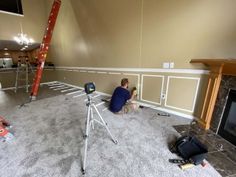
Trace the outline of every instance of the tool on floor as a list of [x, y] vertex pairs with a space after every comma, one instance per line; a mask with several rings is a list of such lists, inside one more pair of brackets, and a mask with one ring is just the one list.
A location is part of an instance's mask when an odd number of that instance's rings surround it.
[[194, 166], [194, 162], [190, 159], [189, 160], [177, 159], [169, 159], [169, 162], [172, 163], [179, 164], [179, 166], [182, 170], [190, 168]]
[[39, 88], [42, 75], [45, 62], [48, 51], [52, 36], [54, 28], [57, 18], [61, 4], [61, 0], [54, 0], [50, 14], [45, 32], [42, 43], [41, 43], [39, 52], [38, 53], [38, 64], [36, 74], [33, 82], [30, 99], [33, 100], [35, 100], [38, 93], [38, 90]]
[[[91, 94], [95, 91], [95, 84], [93, 83], [88, 83], [84, 85], [85, 91], [85, 92], [87, 95], [88, 100], [86, 104], [87, 108], [86, 128], [85, 134], [84, 137], [85, 141], [84, 156], [82, 167], [82, 173], [85, 174], [86, 167], [87, 153], [88, 139], [91, 126], [93, 130], [94, 128], [94, 123], [96, 122], [101, 125], [105, 127], [112, 140], [116, 145], [118, 142], [113, 136], [110, 131], [107, 124], [102, 117], [93, 101], [92, 100]], [[95, 119], [94, 116], [94, 109], [95, 111], [100, 119], [100, 120]]]
[[101, 99], [101, 101], [108, 103], [110, 103], [111, 98], [107, 98], [109, 99]]
[[[178, 159], [170, 159], [169, 162], [174, 163], [181, 163], [183, 164], [179, 165], [181, 169], [186, 169], [192, 167], [192, 166], [202, 164], [207, 155], [208, 151], [207, 147], [199, 141], [196, 137], [188, 135], [186, 135], [177, 139], [177, 140], [170, 149], [170, 150], [172, 153], [176, 153], [181, 157], [183, 158], [183, 161], [182, 161]], [[189, 132], [190, 133], [191, 126], [195, 124], [197, 122], [193, 121], [192, 121], [190, 125]]]
[[27, 107], [29, 105], [26, 105], [32, 101], [30, 99], [26, 101], [19, 105], [19, 109], [21, 109], [23, 107]]
[[4, 141], [3, 142], [12, 140], [14, 137], [12, 133], [11, 134], [9, 130], [11, 127], [10, 123], [6, 121], [3, 117], [0, 116], [0, 141]]
[[29, 60], [28, 56], [19, 56], [18, 60], [16, 74], [15, 87], [15, 91], [16, 93], [19, 86], [19, 83], [20, 85], [23, 81], [25, 84], [26, 92], [28, 92], [29, 84], [29, 75], [30, 73], [34, 74], [33, 69], [29, 61]]
[[[199, 165], [195, 163], [194, 160], [190, 159], [189, 160], [179, 159], [169, 159], [169, 162], [172, 163], [178, 164], [179, 167], [183, 170], [194, 167], [195, 165]], [[205, 161], [204, 163], [204, 159], [201, 163], [202, 167], [205, 167], [207, 165]]]
[[[183, 160], [175, 159], [170, 159], [169, 162], [174, 163], [182, 163], [179, 165], [181, 169], [184, 169], [192, 167], [194, 165], [198, 165], [204, 162], [202, 161], [205, 159], [208, 152], [208, 151], [205, 145], [202, 144], [197, 138], [190, 136], [183, 136], [178, 139], [175, 144], [171, 149], [171, 152], [175, 152], [176, 153], [181, 157], [183, 158]], [[188, 163], [189, 165], [187, 165]], [[192, 165], [190, 165], [191, 163]]]
[[166, 113], [157, 113], [158, 116], [163, 116], [170, 117], [170, 114]]

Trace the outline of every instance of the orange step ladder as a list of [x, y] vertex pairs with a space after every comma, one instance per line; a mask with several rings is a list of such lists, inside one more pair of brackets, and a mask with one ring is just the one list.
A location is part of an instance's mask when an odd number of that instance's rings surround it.
[[38, 62], [37, 69], [33, 83], [30, 98], [30, 100], [35, 100], [38, 93], [39, 88], [41, 80], [45, 62], [52, 36], [54, 28], [57, 18], [61, 4], [61, 0], [54, 0], [51, 11], [49, 17], [47, 26], [45, 32], [40, 48], [38, 55]]

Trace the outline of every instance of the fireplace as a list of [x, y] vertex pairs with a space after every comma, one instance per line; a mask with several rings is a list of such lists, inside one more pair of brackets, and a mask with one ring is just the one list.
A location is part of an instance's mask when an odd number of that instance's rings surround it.
[[205, 96], [203, 105], [200, 117], [198, 118], [198, 122], [200, 126], [207, 130], [210, 129], [232, 143], [232, 144], [236, 145], [236, 85], [236, 59], [192, 59], [189, 63], [203, 64], [208, 67], [210, 71], [209, 74], [209, 78]]
[[[209, 68], [210, 72], [209, 71], [209, 76], [208, 83], [201, 113], [201, 114], [198, 119], [198, 122], [200, 126], [207, 130], [211, 128], [213, 131], [217, 132], [218, 124], [221, 119], [221, 115], [223, 108], [222, 110], [222, 105], [226, 105], [225, 104], [221, 104], [219, 103], [224, 103], [224, 101], [227, 95], [229, 89], [235, 89], [236, 91], [236, 84], [232, 84], [236, 81], [234, 78], [233, 80], [235, 81], [226, 85], [230, 86], [226, 88], [221, 92], [219, 91], [222, 84], [225, 85], [223, 79], [225, 76], [234, 77], [236, 76], [236, 59], [192, 59], [189, 63], [203, 64]], [[226, 93], [225, 97], [220, 97], [223, 99], [221, 100], [218, 99], [219, 95], [224, 95], [225, 91]], [[218, 101], [218, 106], [217, 103], [217, 99]]]
[[227, 102], [224, 110], [220, 125], [218, 132], [218, 134], [233, 144], [236, 145], [236, 90], [230, 90], [228, 96]]
[[231, 76], [223, 75], [219, 89], [218, 94], [215, 105], [214, 110], [212, 117], [210, 129], [214, 132], [230, 142], [235, 145], [236, 145], [236, 76]]

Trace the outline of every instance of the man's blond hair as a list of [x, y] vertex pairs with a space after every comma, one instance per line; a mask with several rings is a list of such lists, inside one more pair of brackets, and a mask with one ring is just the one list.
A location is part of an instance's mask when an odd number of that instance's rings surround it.
[[121, 81], [121, 86], [124, 86], [129, 83], [128, 78], [123, 78]]

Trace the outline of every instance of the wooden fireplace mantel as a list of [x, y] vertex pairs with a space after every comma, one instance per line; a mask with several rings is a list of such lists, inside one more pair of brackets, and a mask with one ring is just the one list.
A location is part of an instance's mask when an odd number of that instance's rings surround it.
[[205, 97], [201, 114], [199, 121], [200, 125], [202, 125], [205, 129], [209, 129], [215, 105], [216, 100], [220, 85], [221, 81], [222, 75], [235, 75], [236, 77], [236, 59], [193, 59], [189, 62], [192, 63], [200, 63], [205, 65], [209, 67], [210, 71], [210, 73], [207, 88]]

